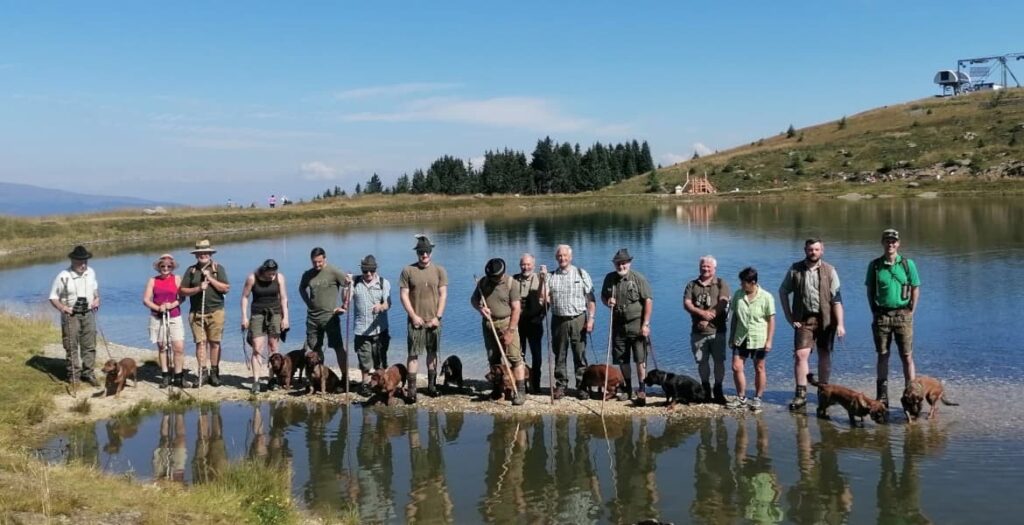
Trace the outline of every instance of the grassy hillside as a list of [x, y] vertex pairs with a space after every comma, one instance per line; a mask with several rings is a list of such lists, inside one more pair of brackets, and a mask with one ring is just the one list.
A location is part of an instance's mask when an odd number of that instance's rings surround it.
[[[658, 170], [658, 179], [666, 189], [683, 183], [688, 172], [699, 175], [706, 173], [719, 191], [764, 189], [835, 183], [845, 185], [889, 179], [935, 179], [936, 174], [955, 179], [1001, 176], [1024, 176], [1024, 88], [943, 98], [929, 98], [873, 110], [807, 128], [797, 129], [788, 137], [786, 132], [726, 151], [677, 164]], [[648, 190], [648, 175], [642, 175], [605, 190], [614, 193], [640, 193]]]

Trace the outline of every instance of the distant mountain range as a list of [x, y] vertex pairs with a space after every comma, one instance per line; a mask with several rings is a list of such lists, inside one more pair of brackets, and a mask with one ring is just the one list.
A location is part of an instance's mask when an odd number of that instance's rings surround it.
[[0, 182], [0, 215], [27, 216], [36, 216], [92, 212], [119, 209], [175, 205], [174, 203], [154, 201], [129, 197], [84, 194], [23, 184]]

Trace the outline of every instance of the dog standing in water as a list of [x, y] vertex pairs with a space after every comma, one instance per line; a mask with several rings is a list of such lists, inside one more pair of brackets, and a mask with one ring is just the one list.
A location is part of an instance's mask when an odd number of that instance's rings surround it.
[[946, 399], [943, 384], [937, 379], [927, 376], [917, 376], [904, 390], [901, 401], [908, 423], [920, 417], [924, 401], [928, 401], [930, 408], [928, 419], [937, 416], [939, 402], [948, 406], [958, 406], [959, 404]]
[[869, 416], [877, 423], [883, 423], [888, 421], [888, 410], [882, 402], [871, 399], [864, 394], [843, 386], [816, 382], [813, 374], [808, 374], [807, 379], [810, 384], [818, 388], [818, 401], [817, 416], [824, 419], [828, 419], [827, 410], [832, 404], [839, 404], [847, 410], [851, 427], [856, 425], [856, 417], [860, 418], [862, 425], [864, 416]]

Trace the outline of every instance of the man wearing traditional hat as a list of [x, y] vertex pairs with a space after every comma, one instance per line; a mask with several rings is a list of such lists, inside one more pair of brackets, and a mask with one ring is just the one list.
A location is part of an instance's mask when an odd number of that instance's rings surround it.
[[[310, 257], [312, 267], [304, 272], [300, 280], [299, 289], [300, 296], [307, 307], [306, 330], [306, 349], [317, 352], [322, 360], [325, 335], [327, 340], [327, 346], [335, 350], [337, 361], [342, 373], [342, 378], [347, 378], [348, 369], [341, 329], [341, 315], [348, 311], [350, 297], [340, 292], [351, 284], [351, 279], [344, 271], [328, 263], [324, 249], [320, 247], [316, 247], [311, 250]], [[343, 303], [338, 307], [339, 296]]]
[[363, 258], [360, 262], [361, 275], [353, 278], [352, 306], [355, 336], [354, 345], [362, 377], [362, 385], [358, 391], [360, 395], [369, 396], [370, 392], [368, 383], [370, 371], [383, 370], [388, 367], [387, 352], [389, 348], [390, 337], [387, 311], [391, 308], [391, 284], [377, 273], [377, 261], [372, 254]]
[[408, 315], [408, 395], [412, 402], [416, 401], [417, 386], [418, 356], [425, 352], [427, 356], [428, 378], [427, 395], [437, 396], [436, 381], [438, 352], [440, 347], [441, 321], [446, 306], [448, 279], [446, 270], [441, 266], [431, 262], [432, 250], [434, 246], [426, 235], [416, 235], [417, 243], [415, 247], [418, 261], [403, 268], [399, 280], [401, 301]]
[[544, 328], [543, 324], [546, 313], [546, 302], [543, 292], [544, 280], [547, 274], [545, 266], [541, 273], [535, 272], [535, 257], [529, 253], [524, 253], [520, 259], [520, 265], [521, 273], [515, 274], [513, 278], [518, 288], [521, 305], [521, 313], [518, 327], [520, 348], [524, 353], [529, 346], [531, 357], [531, 373], [529, 379], [529, 390], [533, 393], [539, 393], [542, 374], [544, 349], [542, 343]]
[[228, 274], [223, 266], [213, 261], [212, 256], [216, 251], [207, 239], [196, 241], [195, 248], [191, 253], [195, 256], [197, 262], [184, 271], [179, 292], [181, 296], [190, 298], [189, 321], [196, 346], [198, 380], [195, 385], [198, 389], [205, 382], [215, 387], [220, 386], [219, 368], [221, 345], [225, 319], [224, 297], [230, 290]]
[[572, 264], [573, 255], [571, 246], [563, 244], [556, 247], [555, 255], [558, 266], [547, 279], [548, 287], [547, 299], [552, 308], [551, 335], [555, 360], [555, 390], [553, 394], [554, 399], [559, 399], [564, 396], [567, 383], [566, 364], [568, 349], [572, 348], [577, 393], [578, 397], [585, 398], [587, 394], [581, 387], [583, 373], [587, 366], [586, 351], [586, 334], [593, 332], [596, 303], [593, 292], [593, 282], [588, 272]]
[[637, 406], [645, 405], [645, 392], [646, 354], [647, 342], [650, 335], [650, 324], [653, 307], [653, 294], [648, 281], [643, 275], [631, 269], [632, 257], [626, 248], [621, 248], [614, 255], [612, 261], [615, 270], [606, 274], [602, 287], [601, 296], [603, 303], [612, 310], [612, 322], [613, 362], [619, 366], [625, 380], [624, 391], [619, 394], [619, 400], [633, 399], [630, 363], [631, 355], [636, 367], [638, 383], [635, 402]]
[[805, 258], [793, 264], [787, 272], [778, 292], [786, 320], [794, 329], [794, 377], [796, 385], [794, 398], [789, 405], [789, 410], [800, 410], [806, 406], [807, 377], [809, 370], [809, 360], [812, 349], [816, 347], [818, 351], [818, 380], [822, 383], [828, 383], [831, 370], [831, 355], [835, 337], [845, 338], [844, 310], [841, 297], [839, 276], [835, 268], [823, 260], [824, 244], [820, 238], [810, 238], [805, 241], [804, 248]]
[[52, 306], [61, 312], [62, 343], [66, 353], [67, 378], [69, 382], [76, 382], [80, 379], [95, 387], [100, 386], [94, 375], [96, 344], [96, 328], [95, 311], [100, 307], [100, 295], [95, 271], [87, 265], [92, 255], [84, 246], [78, 245], [67, 255], [71, 261], [69, 267], [58, 274], [52, 284], [49, 299]]
[[919, 301], [920, 278], [914, 261], [899, 254], [900, 236], [898, 231], [890, 228], [883, 231], [881, 239], [884, 254], [869, 264], [865, 281], [869, 303], [873, 316], [872, 329], [877, 356], [876, 399], [888, 405], [888, 386], [889, 350], [893, 338], [900, 353], [905, 383], [909, 384], [915, 377], [915, 367], [912, 355], [913, 327], [913, 316]]
[[[484, 340], [490, 366], [501, 364], [506, 360], [510, 368], [516, 383], [516, 395], [512, 404], [518, 406], [524, 404], [526, 395], [525, 368], [519, 340], [518, 329], [521, 310], [519, 288], [512, 279], [505, 274], [505, 261], [499, 258], [495, 258], [488, 261], [485, 267], [485, 276], [479, 280], [471, 299], [471, 305], [481, 313]], [[502, 359], [502, 351], [507, 359]], [[504, 387], [496, 385], [495, 389]]]

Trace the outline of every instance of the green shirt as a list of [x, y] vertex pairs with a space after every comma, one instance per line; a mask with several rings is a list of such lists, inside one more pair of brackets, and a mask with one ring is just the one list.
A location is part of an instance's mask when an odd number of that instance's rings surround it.
[[[882, 258], [873, 260], [868, 267], [865, 283], [870, 289], [874, 283], [875, 295], [873, 308], [877, 306], [884, 309], [895, 309], [908, 307], [910, 300], [910, 288], [920, 287], [920, 280], [914, 261], [897, 254], [895, 263], [890, 263]], [[902, 263], [905, 259], [906, 269]], [[904, 294], [904, 286], [908, 287]]]
[[299, 283], [300, 296], [306, 297], [303, 292], [308, 293], [309, 300], [307, 304], [308, 312], [310, 316], [324, 315], [333, 312], [338, 305], [338, 301], [340, 290], [348, 285], [349, 281], [347, 275], [340, 269], [330, 264], [326, 264], [322, 270], [310, 269], [304, 272]]
[[497, 284], [485, 276], [479, 280], [471, 299], [474, 305], [480, 305], [481, 291], [485, 297], [485, 301], [493, 319], [505, 319], [511, 317], [513, 303], [518, 303], [521, 299], [518, 286], [512, 278], [503, 275]]
[[732, 299], [734, 323], [735, 329], [731, 337], [733, 346], [739, 346], [746, 340], [746, 348], [751, 350], [764, 348], [767, 342], [768, 330], [768, 321], [775, 313], [774, 299], [772, 295], [759, 286], [757, 291], [753, 298], [748, 301], [747, 294], [741, 289], [737, 290]]
[[409, 299], [414, 311], [418, 316], [426, 321], [430, 321], [437, 316], [440, 299], [440, 288], [448, 285], [447, 273], [441, 265], [431, 264], [424, 268], [420, 267], [417, 262], [404, 267], [400, 275], [399, 282], [400, 288], [409, 289]]
[[[224, 295], [212, 286], [208, 286], [205, 295], [201, 290], [190, 297], [190, 313], [210, 313], [224, 308]], [[192, 288], [199, 287], [204, 279], [198, 263], [187, 268], [182, 277], [180, 288]], [[211, 273], [218, 282], [228, 283], [228, 274], [223, 266], [212, 262]], [[202, 306], [205, 296], [205, 308]]]
[[641, 273], [629, 270], [625, 276], [621, 276], [616, 272], [609, 272], [604, 279], [601, 292], [602, 299], [607, 300], [611, 298], [614, 288], [616, 304], [615, 309], [617, 314], [615, 318], [617, 322], [629, 322], [641, 319], [646, 301], [653, 298], [652, 290], [647, 280]]

